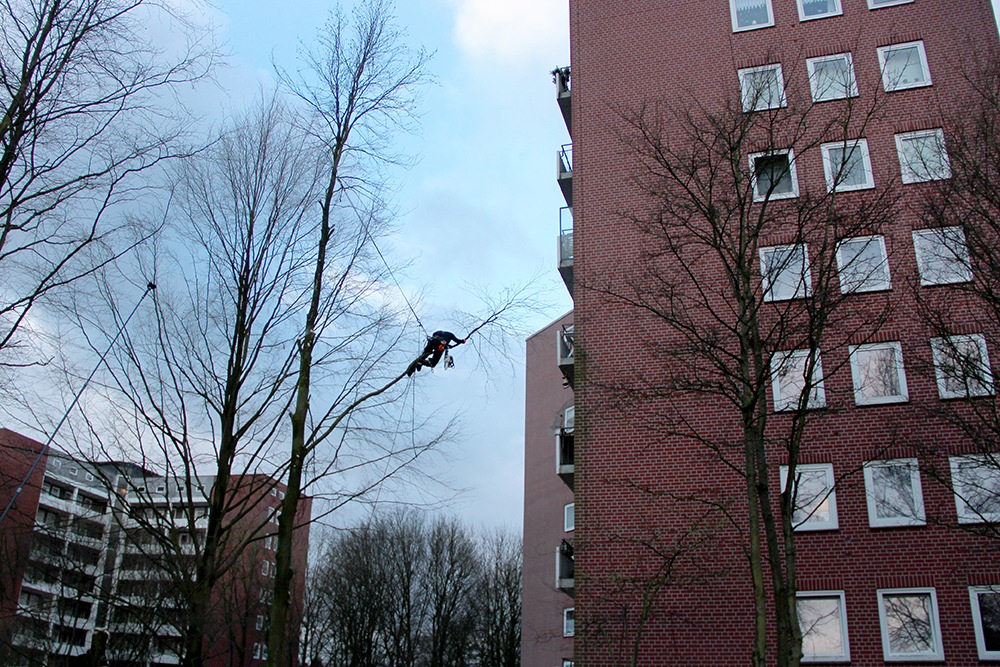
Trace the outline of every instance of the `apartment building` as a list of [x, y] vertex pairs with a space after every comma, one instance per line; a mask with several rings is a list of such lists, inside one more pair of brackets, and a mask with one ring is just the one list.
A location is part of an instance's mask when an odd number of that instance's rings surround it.
[[[781, 663], [773, 597], [793, 565], [802, 662], [869, 665], [928, 662], [963, 666], [1000, 661], [1000, 559], [993, 526], [1000, 518], [1000, 467], [965, 422], [996, 411], [993, 370], [998, 330], [966, 286], [978, 281], [959, 221], [933, 217], [929, 203], [953, 176], [947, 148], [976, 106], [976, 78], [998, 53], [997, 26], [988, 0], [693, 0], [681, 2], [570, 0], [571, 66], [554, 72], [557, 101], [573, 142], [559, 150], [557, 180], [568, 205], [560, 215], [558, 269], [574, 299], [574, 312], [528, 339], [527, 372], [523, 661], [528, 667], [626, 665], [743, 665], [751, 663], [756, 638], [754, 590], [767, 598], [765, 664]], [[775, 535], [754, 540], [764, 500], [776, 509]], [[775, 562], [754, 562], [751, 544], [766, 551], [773, 536]], [[572, 405], [572, 434], [564, 428]]]
[[[9, 665], [68, 665], [82, 659], [98, 659], [112, 665], [172, 665], [180, 663], [182, 633], [188, 620], [184, 604], [184, 588], [195, 578], [196, 557], [204, 543], [214, 477], [164, 478], [134, 464], [122, 462], [84, 462], [51, 448], [22, 492], [3, 530], [3, 548], [15, 557], [4, 560], [2, 638]], [[265, 664], [268, 619], [273, 584], [277, 512], [285, 487], [264, 474], [238, 477], [227, 502], [230, 530], [216, 565], [222, 574], [213, 592], [206, 624], [208, 665], [220, 666]], [[3, 453], [0, 501], [6, 502], [39, 453], [43, 445], [5, 429], [0, 431], [0, 449]], [[297, 532], [295, 600], [301, 604], [308, 549], [308, 524]], [[302, 513], [304, 525], [311, 510], [307, 501]]]

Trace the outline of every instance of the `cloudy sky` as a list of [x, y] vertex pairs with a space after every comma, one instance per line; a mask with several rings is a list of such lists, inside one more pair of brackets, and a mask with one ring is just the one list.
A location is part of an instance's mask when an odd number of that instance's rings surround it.
[[[557, 148], [569, 140], [555, 101], [555, 91], [549, 71], [569, 62], [567, 0], [396, 0], [396, 14], [411, 43], [434, 53], [429, 69], [437, 82], [427, 87], [420, 106], [421, 132], [401, 142], [420, 162], [399, 175], [397, 253], [413, 261], [403, 282], [407, 291], [424, 292], [418, 312], [428, 328], [452, 328], [446, 313], [476, 306], [466, 303], [468, 283], [499, 287], [543, 275], [550, 303], [525, 324], [528, 330], [537, 330], [573, 306], [555, 270], [559, 207], [563, 204], [555, 179]], [[448, 508], [474, 525], [521, 527], [523, 481], [523, 341], [518, 341], [513, 369], [495, 366], [490, 377], [474, 365], [468, 350], [458, 349], [456, 369], [420, 378], [419, 390], [431, 396], [422, 409], [461, 415], [462, 428], [438, 474], [463, 491]], [[277, 4], [272, 0], [214, 0], [213, 20], [231, 55], [230, 67], [220, 75], [221, 95], [203, 101], [209, 114], [254, 98], [260, 84], [273, 82], [273, 62], [294, 70], [298, 45], [309, 42], [328, 15], [331, 1], [303, 0]]]

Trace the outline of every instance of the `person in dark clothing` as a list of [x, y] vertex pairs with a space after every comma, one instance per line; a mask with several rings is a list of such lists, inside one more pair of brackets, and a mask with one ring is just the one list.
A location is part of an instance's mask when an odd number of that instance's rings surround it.
[[464, 339], [460, 339], [451, 332], [440, 330], [434, 332], [427, 342], [417, 361], [416, 361], [407, 369], [407, 375], [412, 375], [414, 371], [418, 371], [422, 367], [426, 366], [432, 368], [436, 367], [446, 350], [453, 348], [466, 342]]

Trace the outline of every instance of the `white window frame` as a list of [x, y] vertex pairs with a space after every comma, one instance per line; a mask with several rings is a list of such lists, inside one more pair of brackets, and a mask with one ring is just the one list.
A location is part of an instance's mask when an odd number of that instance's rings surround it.
[[[955, 399], [993, 395], [994, 391], [993, 379], [985, 337], [981, 334], [969, 334], [949, 336], [945, 338], [932, 338], [930, 342], [931, 346], [939, 397], [943, 399]], [[979, 353], [977, 374], [981, 377], [970, 381], [964, 374], [961, 378], [946, 375], [943, 363], [951, 359], [951, 350], [966, 344], [973, 344]], [[948, 379], [960, 379], [965, 387], [960, 391], [954, 391], [948, 387]]]
[[[825, 179], [828, 192], [846, 192], [870, 189], [875, 187], [872, 165], [866, 138], [857, 139], [821, 144]], [[830, 154], [833, 149], [842, 149], [846, 153], [853, 154], [855, 150], [859, 150], [865, 179], [863, 183], [857, 184], [846, 184], [842, 182], [836, 182], [836, 178], [843, 175], [839, 164], [834, 164]]]
[[[796, 165], [792, 149], [776, 150], [753, 153], [749, 155], [749, 164], [753, 190], [753, 200], [759, 202], [795, 198], [799, 196]], [[787, 156], [789, 166], [788, 171], [792, 184], [792, 191], [788, 193], [762, 193], [758, 191], [757, 174], [755, 162], [759, 157], [773, 157], [773, 156], [783, 155]]]
[[[797, 409], [800, 396], [799, 392], [792, 396], [784, 396], [782, 390], [782, 378], [780, 372], [783, 366], [794, 360], [795, 368], [799, 366], [801, 362], [807, 362], [810, 352], [807, 348], [797, 350], [781, 351], [773, 353], [770, 362], [770, 368], [772, 383], [773, 404], [775, 411], [788, 411]], [[815, 367], [814, 380], [817, 376], [819, 381], [814, 381], [811, 393], [809, 397], [806, 409], [819, 409], [825, 407], [825, 393], [821, 357], [817, 356]], [[819, 350], [815, 353], [819, 356]]]
[[563, 610], [563, 637], [575, 637], [575, 607], [570, 607]]
[[[892, 286], [884, 237], [879, 235], [844, 238], [838, 242], [836, 255], [841, 293], [846, 294], [890, 290]], [[843, 249], [845, 245], [864, 242], [866, 248], [876, 243], [881, 256], [881, 267], [884, 267], [884, 276], [877, 276], [874, 271], [860, 277], [851, 277], [851, 271], [857, 271], [857, 266], [852, 266], [855, 260], [847, 261], [844, 256]]]
[[[971, 281], [973, 277], [966, 238], [961, 227], [951, 226], [916, 230], [912, 232], [915, 253], [922, 286], [929, 286], [951, 284], [958, 284]], [[936, 260], [940, 263], [942, 258], [949, 263], [948, 272], [953, 275], [941, 277], [941, 271], [932, 271], [933, 267], [927, 264]], [[924, 248], [925, 243], [935, 245], [935, 255], [928, 255], [928, 249]], [[937, 248], [942, 248], [950, 256], [946, 257]]]
[[[899, 589], [877, 589], [879, 615], [883, 648], [883, 657], [886, 662], [944, 661], [944, 655], [935, 588], [901, 588]], [[891, 650], [887, 615], [884, 600], [885, 596], [899, 596], [902, 595], [928, 595], [930, 599], [930, 624], [934, 646], [934, 650], [915, 653], [895, 653]]]
[[806, 16], [804, 12], [804, 0], [797, 0], [797, 4], [800, 22], [815, 20], [842, 15], [842, 5], [841, 0], [832, 0], [836, 7], [834, 11], [812, 16]]
[[[914, 458], [899, 459], [874, 461], [865, 462], [863, 466], [869, 522], [869, 526], [873, 528], [926, 525], [918, 461]], [[906, 467], [910, 474], [910, 488], [912, 493], [913, 507], [913, 516], [902, 515], [890, 517], [880, 517], [878, 511], [874, 473], [878, 468]]]
[[1000, 586], [995, 585], [991, 586], [970, 586], [969, 589], [971, 610], [973, 615], [973, 622], [976, 638], [978, 656], [981, 661], [993, 661], [1000, 660], [1000, 650], [987, 650], [985, 640], [979, 596], [984, 593], [1000, 595]]
[[[873, 405], [897, 403], [908, 401], [908, 395], [902, 351], [901, 342], [882, 342], [849, 346], [849, 355], [852, 377], [852, 382], [855, 401], [856, 405]], [[894, 361], [897, 383], [899, 387], [899, 394], [891, 395], [866, 397], [861, 392], [865, 389], [862, 385], [864, 379], [863, 370], [859, 363], [859, 354], [878, 350], [890, 350]]]
[[736, 4], [737, 0], [730, 0], [731, 17], [733, 32], [740, 32], [770, 27], [774, 26], [774, 17], [772, 4], [771, 0], [763, 0], [767, 10], [768, 18], [768, 22], [763, 24], [759, 24], [747, 26], [739, 26], [738, 21]]
[[[797, 473], [808, 472], [823, 472], [826, 479], [826, 490], [822, 497], [822, 502], [828, 502], [829, 518], [825, 520], [814, 520], [815, 507], [803, 521], [794, 524], [794, 513], [797, 508], [793, 508], [793, 530], [800, 532], [835, 530], [839, 529], [839, 523], [836, 502], [836, 494], [835, 481], [832, 464], [827, 463], [823, 464], [798, 464]], [[782, 492], [786, 489], [788, 482], [788, 467], [783, 465], [780, 469], [780, 480]], [[798, 495], [796, 491], [796, 500], [798, 500]]]
[[799, 591], [796, 595], [797, 601], [810, 598], [829, 599], [838, 599], [838, 613], [842, 645], [843, 651], [838, 654], [805, 654], [807, 631], [801, 628], [801, 615], [799, 621], [803, 636], [803, 663], [843, 663], [850, 662], [850, 653], [846, 612], [845, 595], [843, 591], [828, 590], [826, 591]]
[[[811, 296], [811, 275], [808, 248], [808, 244], [786, 244], [782, 245], [760, 247], [758, 251], [761, 269], [763, 296], [765, 302], [785, 301], [806, 298]], [[794, 293], [787, 295], [783, 293], [775, 294], [775, 287], [780, 283], [775, 278], [780, 278], [783, 273], [793, 267], [791, 262], [780, 268], [776, 276], [768, 270], [771, 253], [786, 252], [797, 248], [802, 248], [802, 269], [797, 282]]]
[[[907, 184], [947, 179], [951, 177], [950, 161], [947, 153], [943, 128], [932, 129], [901, 133], [894, 135], [901, 172], [901, 179], [903, 183]], [[940, 171], [925, 177], [916, 170], [906, 158], [904, 154], [904, 144], [910, 139], [934, 138], [936, 146], [940, 149]]]
[[[787, 100], [781, 63], [775, 63], [766, 65], [741, 69], [737, 71], [740, 85], [741, 101], [742, 108], [744, 112], [762, 111], [786, 107]], [[776, 105], [767, 103], [764, 97], [758, 95], [759, 91], [747, 87], [748, 82], [754, 74], [765, 71], [775, 72], [778, 86], [778, 99]]]
[[873, 10], [899, 5], [912, 3], [915, 0], [868, 0], [868, 6], [870, 10]]
[[563, 659], [562, 663], [562, 667], [574, 667], [574, 661], [571, 659]]
[[[877, 51], [882, 81], [885, 92], [892, 92], [914, 88], [924, 87], [932, 85], [932, 81], [923, 41], [918, 39], [917, 41], [895, 44], [879, 47]], [[905, 84], [898, 83], [894, 86], [886, 67], [887, 56], [891, 51], [911, 47], [916, 47], [925, 81]]]
[[963, 464], [971, 462], [976, 464], [976, 468], [983, 468], [992, 473], [1000, 486], [1000, 454], [978, 454], [949, 457], [951, 475], [952, 489], [955, 500], [957, 517], [960, 524], [976, 524], [1000, 521], [1000, 511], [994, 512], [983, 512], [973, 509], [967, 500], [971, 494], [964, 490], [968, 480], [963, 479], [962, 468]]
[[564, 505], [563, 517], [564, 519], [564, 532], [572, 532], [575, 528], [575, 503], [573, 502]]
[[[816, 103], [849, 98], [858, 96], [858, 87], [853, 62], [853, 55], [849, 52], [835, 54], [807, 59], [806, 62], [812, 100]], [[818, 89], [819, 81], [815, 74], [815, 67], [819, 62], [842, 60], [846, 62], [850, 76], [849, 81], [845, 82], [847, 86], [842, 91], [846, 94], [829, 96], [830, 89], [839, 93], [841, 88], [831, 86], [829, 90], [824, 91]]]

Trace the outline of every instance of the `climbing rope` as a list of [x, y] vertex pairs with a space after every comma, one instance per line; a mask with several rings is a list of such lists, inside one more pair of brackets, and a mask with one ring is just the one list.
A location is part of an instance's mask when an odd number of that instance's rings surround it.
[[387, 270], [394, 283], [399, 291], [401, 296], [411, 312], [414, 316], [415, 320], [423, 331], [425, 335], [428, 335], [428, 331], [422, 322], [409, 300], [408, 300], [404, 291], [396, 277], [394, 272], [388, 263], [369, 230], [367, 225], [364, 226], [366, 235], [371, 242]]

